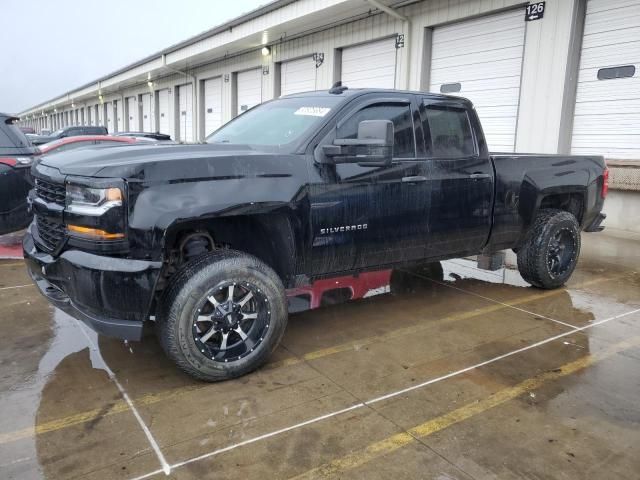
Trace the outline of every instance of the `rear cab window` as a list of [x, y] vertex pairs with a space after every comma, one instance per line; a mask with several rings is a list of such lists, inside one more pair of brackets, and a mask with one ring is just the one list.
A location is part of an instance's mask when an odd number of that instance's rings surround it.
[[477, 155], [477, 147], [470, 121], [468, 111], [465, 107], [453, 105], [445, 102], [436, 102], [425, 99], [421, 107], [421, 115], [425, 140], [425, 145], [428, 156], [439, 158], [452, 158], [469, 157]]

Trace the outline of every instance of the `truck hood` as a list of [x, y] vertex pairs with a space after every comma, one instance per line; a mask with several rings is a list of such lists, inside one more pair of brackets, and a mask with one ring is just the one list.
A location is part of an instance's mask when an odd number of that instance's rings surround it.
[[298, 156], [255, 151], [248, 146], [217, 144], [179, 145], [130, 145], [66, 151], [42, 157], [41, 165], [55, 168], [65, 175], [108, 178], [122, 178], [128, 180], [153, 181], [171, 181], [212, 178], [235, 178], [251, 175], [285, 175], [290, 172], [288, 165], [295, 160], [300, 163]]

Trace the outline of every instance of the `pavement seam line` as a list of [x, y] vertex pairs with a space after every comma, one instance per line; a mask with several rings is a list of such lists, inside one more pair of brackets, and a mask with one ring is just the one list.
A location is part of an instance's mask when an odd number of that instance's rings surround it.
[[640, 345], [640, 335], [632, 339], [628, 339], [608, 347], [601, 353], [588, 355], [563, 365], [558, 368], [527, 379], [514, 386], [505, 388], [482, 400], [473, 402], [429, 420], [423, 423], [368, 445], [364, 448], [352, 453], [326, 463], [291, 478], [291, 480], [301, 480], [329, 476], [359, 467], [381, 456], [389, 454], [414, 442], [431, 435], [503, 404], [540, 387], [547, 382], [559, 379], [577, 372], [630, 348]]
[[[639, 308], [598, 321], [585, 326], [576, 328], [548, 338], [519, 349], [509, 352], [469, 367], [464, 368], [410, 387], [352, 405], [344, 409], [339, 410], [275, 431], [195, 457], [177, 463], [170, 466], [171, 470], [218, 455], [252, 443], [284, 433], [334, 417], [343, 413], [361, 408], [368, 407], [373, 404], [426, 386], [470, 371], [496, 362], [508, 357], [530, 350], [564, 337], [640, 312]], [[137, 477], [131, 480], [143, 480], [162, 472], [162, 470], [157, 470]]]
[[[395, 330], [386, 334], [356, 340], [335, 346], [310, 352], [299, 357], [295, 357], [275, 362], [265, 365], [264, 369], [273, 369], [291, 366], [332, 355], [352, 350], [379, 342], [417, 333], [430, 328], [435, 324], [463, 320], [505, 309], [505, 305], [497, 304], [439, 318], [427, 324], [420, 324]], [[58, 430], [94, 420], [99, 416], [104, 416], [126, 412], [129, 406], [123, 401], [119, 401], [106, 412], [96, 409], [71, 415], [58, 419], [49, 421], [39, 425], [5, 433], [0, 433], [0, 445], [14, 441]], [[135, 399], [136, 404], [146, 406], [175, 398], [208, 387], [200, 384], [194, 385], [151, 394], [145, 394]], [[526, 295], [510, 302], [513, 306], [557, 295], [565, 291], [561, 289], [530, 295]], [[619, 278], [623, 275], [607, 278], [599, 278], [582, 283], [579, 287], [583, 287]]]
[[170, 466], [166, 459], [153, 435], [129, 396], [126, 391], [104, 359], [99, 349], [87, 333], [84, 326], [79, 320], [75, 319], [77, 325], [89, 343], [89, 345], [100, 358], [105, 370], [111, 381], [115, 384], [126, 403], [139, 424], [147, 440], [154, 451], [161, 465], [163, 473], [168, 476], [171, 470]]

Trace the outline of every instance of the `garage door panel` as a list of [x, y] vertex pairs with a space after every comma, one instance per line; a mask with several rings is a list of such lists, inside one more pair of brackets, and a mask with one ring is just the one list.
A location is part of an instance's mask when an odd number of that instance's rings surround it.
[[585, 101], [596, 102], [604, 102], [614, 100], [635, 99], [640, 97], [640, 76], [636, 77], [620, 79], [591, 81], [580, 83], [578, 89], [576, 97], [576, 103], [587, 102]]
[[629, 23], [631, 19], [636, 19], [640, 17], [640, 4], [636, 4], [624, 8], [610, 9], [592, 13], [587, 12], [587, 17], [589, 21], [585, 22], [584, 33], [585, 37], [596, 33], [605, 32], [610, 32], [614, 33], [621, 29], [629, 28], [634, 25]]
[[[640, 2], [588, 0], [584, 31], [584, 38], [581, 52], [572, 135], [572, 152], [577, 154], [582, 153], [597, 153], [610, 158], [629, 158], [640, 159], [640, 28], [638, 20], [640, 16]], [[636, 74], [629, 78], [598, 80], [597, 75], [599, 68], [632, 64], [636, 66]]]
[[351, 47], [344, 48], [342, 52], [342, 83], [351, 88], [395, 88], [396, 52], [394, 37]]
[[315, 63], [310, 56], [300, 59], [284, 62], [281, 65], [281, 95], [287, 95], [307, 91], [312, 91], [316, 89], [316, 70]]
[[602, 144], [610, 144], [615, 145], [615, 148], [622, 150], [633, 149], [640, 145], [640, 135], [630, 135], [632, 134], [624, 135], [609, 134], [595, 135], [585, 135], [581, 134], [574, 137], [574, 147], [578, 148], [583, 147], [598, 147], [602, 148]]
[[582, 49], [583, 47], [583, 53], [587, 53], [588, 50], [592, 48], [605, 47], [612, 45], [616, 45], [631, 42], [635, 42], [640, 41], [640, 26], [630, 26], [632, 27], [625, 28], [615, 31], [607, 31], [588, 35], [583, 40]]
[[180, 122], [179, 129], [180, 141], [187, 142], [193, 142], [193, 91], [192, 84], [178, 86], [179, 104], [179, 113], [178, 117]]
[[630, 114], [620, 114], [576, 116], [574, 120], [574, 126], [584, 135], [617, 134], [622, 130], [627, 134], [632, 135], [640, 135], [640, 113], [632, 113]]
[[615, 9], [623, 7], [627, 7], [637, 5], [637, 0], [592, 0], [588, 5], [587, 14], [595, 13], [607, 10]]
[[575, 109], [575, 116], [585, 115], [626, 114], [640, 112], [640, 98], [634, 99], [625, 99], [620, 100], [614, 100], [603, 102], [584, 102], [576, 104]]
[[[483, 51], [472, 53], [465, 50], [465, 53], [436, 59], [432, 59], [432, 68], [435, 69], [449, 68], [455, 66], [479, 64], [496, 60], [496, 52], [492, 50], [488, 51]], [[512, 59], [517, 59], [521, 57], [522, 53], [522, 45], [518, 45], [513, 47], [506, 47], [501, 50], [500, 54], [503, 60]]]
[[515, 134], [520, 93], [521, 75], [525, 28], [523, 8], [506, 12], [435, 28], [432, 37], [433, 41], [430, 80], [430, 91], [439, 93], [442, 85], [450, 83], [460, 83], [460, 91], [452, 94], [469, 98], [474, 104], [482, 122], [490, 150], [513, 151], [515, 147]]
[[[595, 47], [587, 48], [583, 50], [583, 61], [581, 65], [581, 70], [586, 70], [590, 68], [601, 68], [605, 66], [625, 64], [640, 64], [640, 37], [635, 41], [630, 41], [627, 39], [623, 42], [612, 43]], [[611, 46], [624, 44], [624, 48], [613, 48]], [[640, 34], [640, 26], [638, 31]]]
[[520, 58], [505, 60], [497, 60], [493, 62], [480, 63], [472, 65], [465, 65], [457, 67], [451, 67], [447, 69], [441, 69], [433, 71], [432, 83], [441, 83], [450, 82], [452, 78], [458, 81], [463, 81], [481, 79], [494, 79], [504, 77], [520, 77], [521, 56]]
[[478, 18], [445, 26], [446, 30], [440, 33], [437, 40], [434, 40], [434, 46], [438, 42], [446, 42], [463, 38], [471, 39], [483, 36], [483, 32], [501, 32], [511, 30], [518, 28], [524, 28], [523, 21], [524, 16], [522, 10], [514, 10], [497, 15], [491, 15]]
[[[523, 40], [524, 28], [518, 28], [503, 32], [498, 32], [482, 34], [477, 37], [454, 40], [446, 42], [446, 52], [454, 52], [457, 50], [465, 53], [479, 53], [494, 50], [496, 55], [501, 55], [503, 48], [508, 48], [520, 46], [524, 44]], [[438, 59], [449, 56], [455, 56], [448, 53], [444, 54], [436, 48], [443, 42], [435, 43], [434, 41], [433, 46], [438, 55], [431, 58]]]
[[222, 80], [219, 76], [218, 78], [209, 79], [204, 82], [205, 121], [205, 135], [208, 135], [214, 131], [222, 125]]
[[261, 103], [262, 101], [262, 70], [259, 68], [237, 73], [237, 113], [239, 114]]
[[169, 121], [169, 94], [168, 89], [163, 89], [158, 91], [158, 108], [159, 132], [162, 133], [169, 134], [169, 128], [170, 130]]
[[[614, 146], [614, 147], [607, 147], [607, 154], [609, 158], [634, 160], [637, 160], [637, 150], [632, 148], [619, 148]], [[601, 156], [603, 153], [601, 145], [594, 147], [573, 147], [572, 152], [575, 155], [596, 155]]]
[[[487, 91], [491, 92], [501, 90], [515, 91], [517, 100], [520, 86], [520, 78], [517, 76], [511, 76], [509, 77], [505, 77], [471, 80], [461, 80], [454, 83], [460, 83], [461, 91], [467, 92], [483, 92]], [[434, 82], [433, 85], [437, 88], [433, 92], [440, 93], [440, 87], [445, 83]], [[455, 95], [460, 95], [460, 93], [452, 93]]]

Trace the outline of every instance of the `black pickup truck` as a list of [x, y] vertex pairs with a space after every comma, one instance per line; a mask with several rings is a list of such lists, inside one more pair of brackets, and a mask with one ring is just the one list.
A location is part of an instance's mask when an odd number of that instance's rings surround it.
[[50, 302], [103, 334], [139, 341], [144, 323], [154, 318], [159, 341], [169, 357], [183, 370], [200, 379], [214, 381], [243, 375], [265, 362], [282, 337], [288, 317], [285, 290], [328, 277], [389, 268], [416, 268], [445, 259], [509, 249], [517, 251], [519, 271], [534, 287], [555, 288], [564, 284], [573, 272], [580, 250], [580, 231], [601, 231], [602, 209], [607, 189], [607, 171], [602, 157], [489, 153], [475, 109], [466, 99], [416, 92], [336, 88], [327, 91], [286, 96], [251, 109], [210, 135], [203, 145], [155, 145], [66, 152], [49, 156], [33, 168], [35, 187], [29, 199], [36, 215], [22, 246], [31, 276]]

